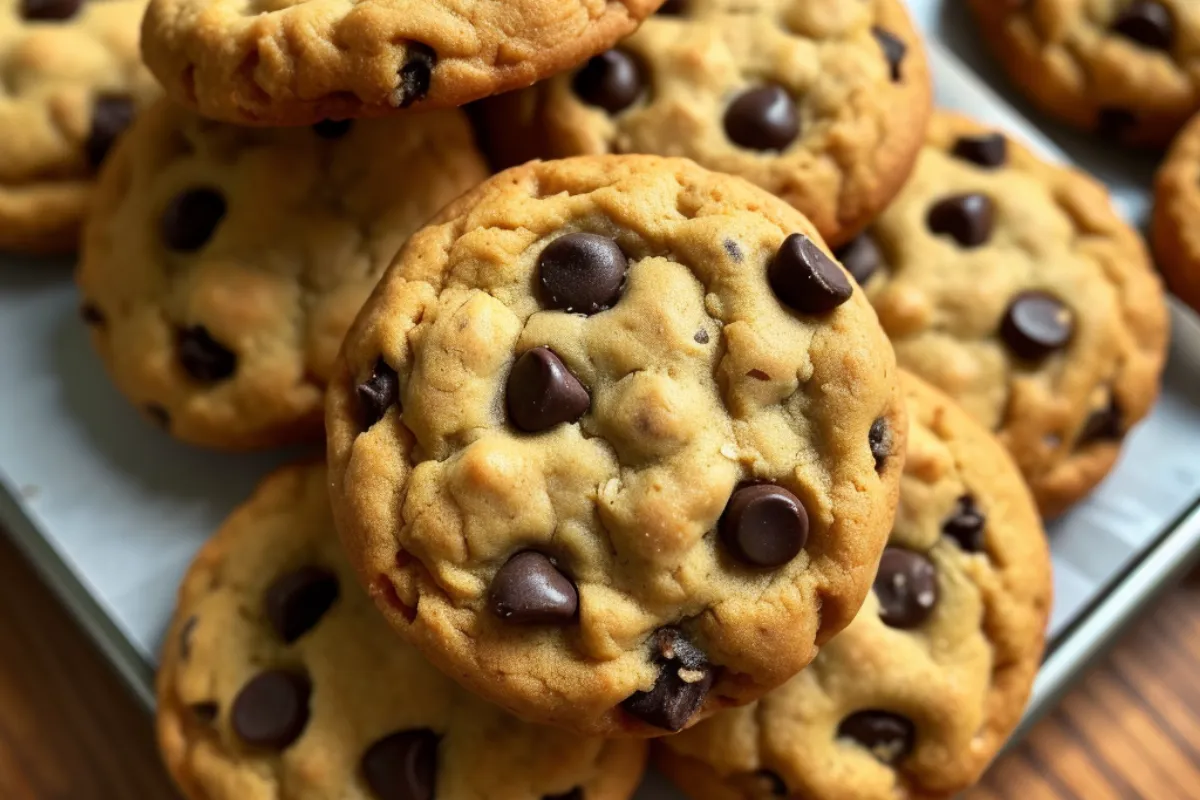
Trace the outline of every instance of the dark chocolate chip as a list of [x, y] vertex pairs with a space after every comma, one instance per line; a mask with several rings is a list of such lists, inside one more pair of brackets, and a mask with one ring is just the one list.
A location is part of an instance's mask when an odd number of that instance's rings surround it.
[[144, 407], [145, 414], [159, 427], [165, 429], [169, 429], [170, 423], [170, 418], [169, 414], [165, 408], [158, 404], [149, 404]]
[[991, 133], [972, 137], [964, 136], [957, 139], [952, 149], [952, 154], [958, 158], [989, 169], [1000, 167], [1007, 162], [1007, 138], [1001, 133]]
[[179, 646], [180, 656], [182, 660], [187, 661], [191, 656], [192, 637], [199, 619], [194, 615], [185, 620], [181, 628], [179, 634]]
[[584, 800], [585, 796], [582, 787], [576, 787], [566, 793], [550, 796], [545, 796], [542, 800]]
[[954, 512], [943, 522], [942, 533], [955, 540], [964, 551], [973, 553], [985, 550], [985, 537], [986, 515], [979, 509], [971, 495], [964, 495], [958, 499]]
[[383, 417], [391, 406], [398, 403], [399, 393], [398, 374], [381, 358], [376, 361], [371, 377], [356, 387], [356, 396], [358, 404], [360, 424], [364, 430], [368, 430]]
[[666, 0], [659, 9], [657, 13], [660, 15], [677, 16], [682, 15], [688, 11], [689, 0]]
[[1101, 441], [1116, 441], [1122, 437], [1122, 415], [1114, 397], [1110, 397], [1108, 404], [1091, 412], [1083, 426], [1077, 441], [1081, 445]]
[[971, 248], [984, 244], [990, 237], [994, 226], [995, 216], [994, 204], [985, 194], [969, 193], [947, 197], [933, 205], [927, 215], [927, 225], [932, 233], [950, 235], [962, 247]]
[[599, 107], [613, 115], [635, 104], [644, 89], [642, 69], [635, 57], [626, 51], [614, 49], [592, 57], [576, 74], [572, 84], [575, 94], [586, 104]]
[[439, 736], [434, 731], [427, 729], [416, 729], [393, 733], [373, 743], [364, 754], [361, 762], [363, 778], [378, 800], [433, 800], [436, 783]]
[[1135, 0], [1118, 14], [1112, 25], [1113, 31], [1148, 48], [1163, 50], [1171, 50], [1175, 36], [1174, 20], [1170, 10], [1164, 3], [1153, 0]]
[[166, 246], [170, 249], [182, 252], [194, 252], [202, 248], [212, 237], [227, 211], [226, 203], [222, 194], [214, 188], [203, 187], [190, 189], [172, 199], [163, 213], [160, 222], [161, 235]]
[[327, 119], [316, 123], [312, 127], [315, 134], [322, 139], [333, 140], [338, 139], [346, 135], [354, 124], [352, 119], [335, 120], [331, 119]]
[[1073, 334], [1074, 321], [1072, 311], [1056, 297], [1046, 292], [1038, 291], [1026, 291], [1017, 295], [1010, 304], [1001, 323], [1000, 335], [1010, 351], [1019, 358], [1031, 361], [1039, 360], [1067, 346]]
[[873, 26], [871, 32], [879, 44], [890, 67], [890, 77], [893, 82], [898, 82], [901, 78], [901, 68], [907, 49], [906, 44], [892, 33], [878, 26]]
[[276, 579], [266, 591], [264, 605], [266, 616], [282, 641], [290, 644], [312, 629], [339, 597], [339, 583], [336, 575], [325, 568], [314, 566], [305, 566]]
[[434, 50], [425, 44], [410, 41], [407, 46], [405, 63], [399, 72], [399, 85], [396, 90], [393, 104], [405, 109], [415, 102], [425, 99], [431, 88], [433, 70], [437, 62], [437, 56]]
[[878, 710], [867, 710], [854, 713], [842, 721], [838, 729], [838, 737], [853, 739], [868, 750], [881, 761], [888, 764], [894, 764], [900, 761], [912, 751], [915, 741], [915, 727], [911, 721], [894, 713]]
[[537, 347], [524, 353], [516, 361], [506, 382], [506, 405], [510, 419], [516, 428], [529, 433], [541, 432], [559, 424], [577, 421], [590, 408], [590, 398], [586, 389], [552, 350], [547, 347]]
[[743, 259], [743, 254], [739, 245], [731, 239], [726, 239], [723, 243], [724, 250], [735, 263], [741, 263]]
[[1137, 126], [1137, 117], [1133, 112], [1120, 108], [1104, 108], [1099, 110], [1097, 118], [1097, 132], [1102, 138], [1114, 142], [1118, 142], [1123, 139], [1127, 132]]
[[177, 353], [180, 363], [188, 374], [198, 381], [207, 382], [216, 382], [227, 378], [232, 375], [236, 368], [236, 357], [234, 353], [213, 339], [205, 327], [198, 325], [178, 330], [177, 338]]
[[575, 617], [578, 607], [578, 594], [574, 585], [558, 568], [552, 559], [537, 551], [524, 551], [513, 556], [498, 570], [492, 581], [489, 594], [492, 611], [505, 621], [520, 624], [548, 624], [569, 622]]
[[852, 285], [844, 270], [807, 236], [793, 233], [786, 238], [768, 267], [768, 280], [776, 296], [787, 306], [800, 313], [817, 314], [829, 312], [847, 301], [853, 292]]
[[632, 715], [654, 726], [675, 732], [682, 730], [689, 720], [702, 706], [715, 677], [714, 670], [703, 653], [688, 641], [678, 628], [668, 627], [655, 632], [653, 642], [653, 660], [660, 670], [652, 690], [646, 692], [638, 691], [622, 702], [621, 707]]
[[545, 247], [538, 259], [539, 277], [546, 305], [551, 308], [590, 315], [609, 308], [618, 301], [624, 288], [628, 259], [617, 244], [610, 238], [594, 234], [578, 232], [559, 237]]
[[201, 702], [190, 705], [190, 710], [194, 718], [200, 723], [206, 725], [212, 724], [216, 719], [219, 713], [219, 706], [214, 702]]
[[114, 94], [102, 94], [96, 98], [93, 107], [90, 131], [84, 146], [86, 158], [92, 169], [99, 168], [118, 137], [132, 124], [136, 111], [132, 98], [126, 95]]
[[707, 344], [711, 340], [707, 330], [701, 329], [694, 334], [694, 341], [699, 344]]
[[934, 564], [923, 554], [893, 546], [885, 549], [873, 587], [880, 604], [880, 617], [887, 626], [903, 629], [910, 629], [919, 626], [929, 617], [937, 603], [938, 597], [937, 573]]
[[291, 745], [303, 732], [308, 722], [310, 711], [311, 682], [307, 676], [286, 670], [271, 670], [257, 675], [241, 688], [233, 702], [231, 720], [233, 730], [243, 741], [252, 746], [281, 750]]
[[835, 252], [835, 256], [842, 264], [859, 285], [865, 285], [878, 270], [882, 264], [882, 255], [876, 242], [868, 234], [861, 234]]
[[795, 101], [786, 89], [776, 83], [744, 91], [734, 99], [727, 109], [724, 118], [724, 127], [728, 138], [736, 144], [749, 149], [763, 151], [782, 151], [799, 136], [800, 120]]
[[774, 771], [766, 769], [760, 769], [753, 774], [772, 797], [788, 797], [788, 789], [786, 784], [782, 778]]
[[83, 4], [83, 0], [22, 0], [20, 14], [25, 20], [36, 21], [66, 20], [76, 15]]
[[106, 324], [106, 317], [96, 304], [89, 302], [84, 302], [79, 309], [80, 317], [87, 325], [94, 326], [102, 326]]
[[807, 512], [800, 500], [785, 488], [771, 484], [750, 484], [735, 489], [719, 521], [719, 531], [723, 544], [738, 561], [756, 567], [777, 567], [790, 561], [801, 551], [807, 539], [809, 524]]
[[881, 471], [891, 453], [892, 445], [892, 435], [890, 425], [886, 417], [880, 417], [873, 422], [868, 434], [869, 447], [875, 462], [876, 471]]

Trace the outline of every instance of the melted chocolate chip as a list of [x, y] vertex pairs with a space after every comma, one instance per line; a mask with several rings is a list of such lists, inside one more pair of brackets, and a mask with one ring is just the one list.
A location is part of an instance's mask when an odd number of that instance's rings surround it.
[[416, 729], [393, 733], [375, 742], [364, 753], [361, 764], [363, 778], [378, 800], [433, 800], [436, 783], [439, 736], [430, 729]]
[[437, 55], [433, 49], [423, 43], [411, 42], [407, 44], [406, 61], [399, 73], [399, 84], [394, 94], [393, 104], [401, 108], [406, 108], [427, 96], [431, 87], [433, 70], [437, 62]]
[[948, 235], [965, 248], [977, 247], [987, 242], [990, 237], [994, 226], [995, 214], [994, 204], [988, 196], [976, 193], [968, 193], [945, 198], [932, 206], [927, 214], [927, 226], [932, 233], [940, 235]]
[[699, 344], [708, 344], [710, 340], [710, 336], [707, 330], [701, 329], [694, 334], [694, 341]]
[[76, 15], [83, 4], [83, 0], [21, 0], [20, 14], [23, 19], [31, 21], [45, 21], [66, 20]]
[[653, 641], [653, 660], [659, 668], [659, 674], [651, 691], [638, 691], [622, 702], [621, 707], [632, 715], [654, 726], [675, 732], [682, 730], [692, 716], [700, 709], [715, 678], [714, 670], [703, 653], [688, 641], [678, 628], [669, 627], [656, 631]]
[[1102, 138], [1114, 142], [1118, 142], [1123, 139], [1126, 134], [1137, 125], [1137, 118], [1135, 114], [1127, 109], [1117, 108], [1103, 108], [1098, 112], [1097, 121], [1097, 132]]
[[892, 437], [890, 425], [886, 417], [880, 417], [874, 421], [868, 433], [868, 444], [875, 462], [875, 468], [877, 472], [882, 470], [891, 452], [892, 444]]
[[768, 267], [768, 280], [776, 296], [787, 306], [800, 313], [817, 314], [829, 312], [847, 301], [853, 292], [852, 284], [841, 267], [806, 236], [792, 233], [784, 241]]
[[782, 86], [772, 84], [745, 91], [734, 99], [726, 111], [724, 121], [725, 133], [733, 143], [749, 149], [761, 151], [782, 151], [796, 139], [800, 130], [799, 114], [794, 99]]
[[809, 524], [807, 512], [800, 500], [784, 487], [770, 484], [750, 484], [735, 489], [719, 521], [719, 532], [723, 544], [738, 561], [754, 567], [777, 567], [790, 561], [801, 551], [807, 539]]
[[939, 593], [935, 566], [924, 554], [891, 546], [885, 549], [873, 587], [880, 604], [880, 617], [887, 626], [903, 629], [910, 629], [919, 626], [929, 617], [937, 603]]
[[219, 713], [219, 706], [214, 702], [201, 702], [190, 705], [190, 710], [193, 717], [196, 721], [204, 725], [211, 725], [216, 719]]
[[628, 259], [617, 244], [611, 238], [589, 233], [571, 233], [557, 238], [544, 248], [538, 259], [539, 277], [546, 305], [550, 308], [591, 315], [611, 307], [619, 300], [624, 288]]
[[685, 14], [688, 10], [689, 0], [666, 0], [659, 9], [657, 13], [660, 15], [675, 16], [679, 16]]
[[915, 741], [915, 727], [911, 721], [897, 714], [878, 710], [866, 710], [854, 713], [842, 721], [838, 729], [838, 737], [852, 739], [867, 749], [881, 761], [888, 764], [898, 763], [912, 751]]
[[260, 674], [250, 680], [237, 694], [232, 707], [231, 722], [234, 732], [246, 743], [252, 746], [280, 750], [285, 749], [298, 739], [306, 727], [310, 712], [311, 683], [307, 676], [284, 670], [272, 670]]
[[898, 82], [901, 78], [901, 68], [907, 49], [906, 44], [892, 33], [878, 26], [873, 26], [871, 32], [879, 44], [890, 67], [890, 77], [893, 82]]
[[370, 378], [356, 387], [356, 395], [359, 412], [359, 419], [363, 430], [368, 430], [383, 417], [392, 405], [398, 404], [399, 392], [397, 373], [382, 358], [377, 360]]
[[985, 546], [985, 537], [986, 515], [977, 506], [972, 495], [964, 495], [958, 499], [954, 512], [943, 522], [942, 533], [956, 541], [962, 550], [974, 553], [983, 551]]
[[778, 774], [771, 770], [765, 769], [760, 769], [754, 773], [759, 782], [764, 785], [768, 793], [774, 797], [788, 797], [788, 792], [787, 786], [784, 781]]
[[882, 264], [882, 255], [876, 242], [868, 234], [861, 234], [835, 252], [835, 256], [842, 264], [859, 285], [865, 285], [878, 270]]
[[1117, 441], [1123, 436], [1121, 411], [1114, 397], [1110, 397], [1108, 404], [1100, 408], [1093, 410], [1086, 420], [1076, 442], [1081, 445], [1102, 441]]
[[102, 326], [106, 324], [106, 317], [96, 304], [89, 302], [84, 302], [79, 309], [81, 319], [89, 326]]
[[188, 328], [180, 329], [177, 334], [177, 355], [184, 370], [193, 378], [202, 382], [216, 382], [230, 377], [236, 369], [236, 355], [213, 339], [204, 326], [193, 326]]
[[992, 170], [1003, 165], [1007, 162], [1007, 138], [1001, 133], [991, 133], [972, 137], [961, 137], [957, 139], [951, 151], [954, 156], [958, 158]]
[[354, 119], [333, 120], [327, 119], [314, 124], [312, 128], [315, 134], [322, 139], [333, 140], [338, 139], [346, 135], [353, 126]]
[[265, 614], [281, 640], [290, 644], [312, 629], [339, 597], [339, 584], [336, 575], [324, 568], [313, 566], [306, 566], [275, 579], [265, 594]]
[[591, 58], [575, 76], [572, 86], [575, 93], [585, 104], [599, 107], [612, 114], [622, 111], [635, 103], [644, 90], [644, 84], [641, 67], [634, 56], [622, 50], [614, 49]]
[[202, 248], [212, 237], [227, 211], [226, 203], [222, 194], [214, 188], [203, 187], [190, 189], [172, 199], [160, 219], [160, 230], [163, 241], [169, 249], [181, 252], [195, 252]]
[[559, 424], [577, 421], [590, 408], [590, 398], [586, 389], [552, 350], [546, 347], [537, 347], [521, 355], [515, 362], [506, 384], [506, 405], [510, 420], [520, 430], [531, 433], [547, 430]]
[[96, 98], [93, 107], [90, 131], [84, 146], [87, 160], [92, 169], [99, 168], [118, 137], [132, 124], [136, 111], [132, 98], [126, 95], [114, 94], [102, 94]]
[[524, 551], [513, 556], [497, 572], [491, 584], [489, 597], [492, 610], [497, 616], [506, 621], [519, 624], [549, 624], [570, 622], [575, 617], [578, 607], [578, 595], [575, 586], [558, 568], [553, 559], [535, 551]]
[[1163, 50], [1171, 50], [1175, 37], [1175, 29], [1174, 20], [1170, 10], [1164, 3], [1153, 0], [1135, 0], [1118, 14], [1112, 25], [1113, 31], [1148, 48]]
[[1038, 291], [1026, 291], [1017, 295], [1010, 304], [1001, 324], [1000, 335], [1010, 351], [1019, 358], [1031, 361], [1039, 360], [1067, 346], [1073, 334], [1074, 323], [1072, 311], [1056, 297], [1046, 292]]

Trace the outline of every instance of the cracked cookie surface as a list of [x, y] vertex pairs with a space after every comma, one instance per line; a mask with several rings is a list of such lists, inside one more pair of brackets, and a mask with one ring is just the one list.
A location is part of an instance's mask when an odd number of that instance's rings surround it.
[[215, 119], [252, 125], [309, 124], [325, 119], [388, 115], [406, 107], [421, 110], [458, 106], [494, 93], [527, 86], [602, 51], [633, 31], [663, 0], [151, 0], [143, 28], [143, 51], [147, 63], [173, 98]]
[[392, 624], [448, 674], [520, 716], [597, 734], [651, 736], [678, 729], [718, 708], [748, 702], [806, 665], [819, 645], [848, 623], [866, 594], [891, 520], [906, 428], [890, 348], [862, 292], [824, 250], [811, 224], [789, 205], [742, 180], [706, 171], [690, 161], [643, 156], [597, 156], [528, 164], [496, 176], [455, 203], [409, 240], [349, 332], [327, 405], [332, 494], [339, 530], [361, 577]]
[[1176, 138], [1167, 157], [1160, 166], [1156, 175], [1154, 208], [1151, 226], [1151, 239], [1157, 263], [1171, 291], [1195, 309], [1200, 309], [1200, 226], [1195, 225], [1200, 216], [1200, 116], [1196, 116]]
[[923, 46], [901, 1], [883, 0], [849, 3], [839, 0], [679, 0], [668, 4], [613, 50], [527, 90], [486, 101], [482, 114], [496, 160], [509, 165], [535, 157], [557, 157], [614, 152], [689, 157], [707, 168], [741, 176], [790, 202], [812, 221], [825, 240], [836, 247], [866, 225], [900, 189], [918, 153], [930, 108], [930, 79]]
[[267, 477], [201, 549], [181, 585], [174, 617], [167, 634], [157, 681], [159, 743], [167, 768], [186, 796], [196, 800], [390, 800], [394, 798], [461, 800], [483, 797], [510, 800], [629, 800], [646, 762], [643, 741], [603, 741], [521, 722], [458, 687], [391, 632], [357, 582], [337, 540], [330, 512], [324, 464], [289, 465]]
[[1028, 0], [1021, 2], [970, 0], [983, 35], [1017, 86], [1045, 112], [1087, 131], [1094, 131], [1116, 143], [1163, 147], [1200, 106], [1200, 17], [1192, 0]]
[[345, 332], [383, 270], [407, 237], [443, 206], [488, 175], [464, 114], [452, 109], [405, 119], [347, 121], [293, 129], [249, 129], [208, 121], [165, 100], [145, 111], [111, 159], [96, 189], [97, 209], [88, 222], [77, 279], [83, 298], [82, 315], [116, 385], [153, 421], [187, 442], [226, 449], [250, 449], [321, 437], [324, 390]]
[[872, 595], [850, 626], [825, 646], [811, 666], [755, 704], [725, 712], [661, 743], [657, 763], [695, 800], [767, 800], [774, 797], [801, 797], [810, 800], [946, 800], [975, 782], [1019, 722], [1040, 660], [1051, 593], [1049, 553], [1036, 509], [1017, 468], [1000, 444], [945, 395], [902, 371], [911, 427], [896, 521]]
[[1112, 469], [1125, 433], [1148, 412], [1157, 396], [1167, 338], [1167, 315], [1163, 294], [1140, 237], [1117, 215], [1104, 188], [1081, 172], [1042, 161], [1009, 137], [964, 118], [938, 112], [911, 179], [894, 202], [864, 234], [839, 252], [848, 269], [860, 279], [895, 347], [898, 363], [947, 392], [1000, 438], [1017, 460], [1045, 516], [1054, 516], [1089, 491]]
[[0, 0], [0, 250], [33, 253], [66, 253], [74, 251], [97, 169], [139, 109], [160, 93], [152, 77], [141, 65], [138, 49], [138, 28], [147, 0]]

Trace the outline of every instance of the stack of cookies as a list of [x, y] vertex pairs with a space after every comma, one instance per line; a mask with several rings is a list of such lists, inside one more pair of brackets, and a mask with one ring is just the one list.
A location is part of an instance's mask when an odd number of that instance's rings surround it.
[[[933, 109], [924, 47], [899, 0], [10, 0], [0, 56], [37, 77], [0, 104], [4, 151], [29, 155], [0, 162], [0, 246], [32, 252], [80, 249], [81, 314], [114, 381], [151, 423], [196, 446], [241, 451], [324, 441], [327, 455], [273, 473], [201, 550], [184, 581], [159, 671], [159, 735], [165, 761], [184, 794], [196, 800], [629, 800], [649, 757], [695, 800], [949, 798], [977, 780], [1020, 719], [1041, 655], [1050, 599], [1050, 565], [1042, 519], [1061, 513], [1100, 483], [1156, 397], [1167, 341], [1166, 303], [1143, 244], [1092, 178], [1041, 160], [1000, 131]], [[1002, 4], [1015, 19], [1054, 3]], [[1200, 128], [1180, 150], [1200, 155]]]

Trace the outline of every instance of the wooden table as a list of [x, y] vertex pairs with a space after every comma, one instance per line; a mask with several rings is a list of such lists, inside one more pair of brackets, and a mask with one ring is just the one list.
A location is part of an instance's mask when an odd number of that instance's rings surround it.
[[[1111, 799], [1186, 800], [1200, 797], [1200, 572], [1169, 594], [1124, 637], [1116, 648], [1021, 745], [994, 766], [982, 785], [968, 795], [969, 800], [1107, 800]], [[4, 800], [170, 800], [176, 796], [156, 758], [150, 721], [8, 540], [0, 534], [0, 797]]]

